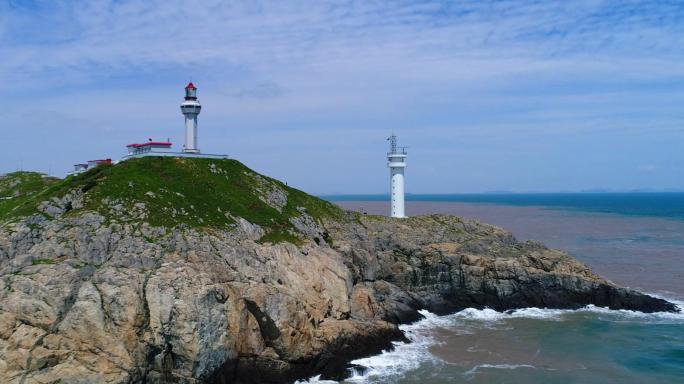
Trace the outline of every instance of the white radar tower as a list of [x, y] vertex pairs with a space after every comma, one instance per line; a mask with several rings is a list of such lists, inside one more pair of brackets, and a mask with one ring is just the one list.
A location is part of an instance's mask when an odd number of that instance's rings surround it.
[[186, 153], [199, 153], [198, 145], [197, 126], [197, 117], [202, 109], [196, 95], [197, 89], [191, 81], [185, 88], [185, 98], [180, 107], [185, 119], [185, 144], [183, 150]]
[[392, 134], [388, 139], [390, 142], [390, 150], [387, 154], [388, 162], [388, 166], [390, 169], [390, 173], [391, 213], [391, 217], [402, 218], [406, 217], [405, 214], [405, 201], [404, 197], [405, 193], [404, 172], [406, 165], [407, 154], [405, 148], [407, 147], [397, 147], [397, 140], [396, 135]]

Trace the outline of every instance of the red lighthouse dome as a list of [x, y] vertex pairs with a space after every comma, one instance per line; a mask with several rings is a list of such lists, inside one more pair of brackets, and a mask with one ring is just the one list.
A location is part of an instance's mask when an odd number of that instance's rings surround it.
[[190, 81], [185, 88], [185, 100], [196, 100], [197, 98], [196, 94], [197, 90], [196, 86], [191, 82]]

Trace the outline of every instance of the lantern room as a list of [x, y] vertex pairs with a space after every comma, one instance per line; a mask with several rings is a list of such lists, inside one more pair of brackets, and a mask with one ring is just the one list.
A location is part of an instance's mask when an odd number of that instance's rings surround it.
[[185, 88], [185, 100], [196, 100], [197, 98], [196, 94], [197, 90], [197, 89], [191, 81]]

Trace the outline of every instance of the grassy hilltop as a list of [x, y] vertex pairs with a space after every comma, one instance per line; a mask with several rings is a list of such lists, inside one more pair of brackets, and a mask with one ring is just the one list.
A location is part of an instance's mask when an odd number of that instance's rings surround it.
[[33, 197], [47, 189], [50, 186], [60, 181], [57, 178], [49, 177], [37, 172], [16, 172], [5, 175], [0, 175], [0, 222], [13, 214], [20, 207], [32, 200]]
[[229, 229], [240, 217], [265, 229], [264, 241], [296, 240], [290, 219], [299, 216], [303, 211], [316, 220], [342, 217], [342, 211], [335, 205], [288, 186], [276, 180], [260, 175], [235, 160], [146, 157], [126, 161], [116, 165], [101, 165], [80, 175], [70, 176], [63, 180], [45, 177], [41, 174], [26, 172], [9, 174], [0, 178], [0, 212], [0, 222], [5, 222], [41, 212], [41, 203], [45, 201], [59, 201], [67, 196], [76, 197], [78, 204], [67, 203], [65, 215], [78, 215], [88, 211], [97, 212], [112, 221], [125, 222], [134, 220], [147, 222], [155, 226], [174, 227], [180, 225], [198, 228]]

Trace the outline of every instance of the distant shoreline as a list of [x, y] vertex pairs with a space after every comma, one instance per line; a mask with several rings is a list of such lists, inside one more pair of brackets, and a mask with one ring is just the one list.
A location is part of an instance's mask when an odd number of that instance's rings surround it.
[[[471, 194], [406, 194], [406, 202], [436, 202], [449, 203], [449, 202], [537, 207], [596, 213], [615, 214], [630, 216], [651, 217], [679, 220], [684, 220], [684, 192], [581, 192], [577, 193], [493, 193]], [[378, 202], [389, 201], [389, 195], [373, 194], [364, 195], [323, 195], [319, 197], [335, 203], [346, 202]]]
[[[450, 201], [455, 198], [510, 196], [589, 196], [594, 195], [598, 196], [615, 195], [637, 196], [640, 195], [646, 196], [663, 195], [684, 195], [684, 191], [619, 191], [615, 192], [607, 191], [556, 192], [509, 192], [503, 191], [501, 192], [458, 193], [406, 193], [406, 198], [416, 201]], [[389, 194], [374, 194], [318, 194], [317, 197], [331, 201], [379, 201], [389, 199]]]
[[[565, 251], [586, 263], [597, 273], [617, 283], [644, 291], [675, 297], [684, 302], [684, 284], [681, 279], [684, 244], [684, 219], [600, 212], [560, 207], [549, 207], [446, 201], [410, 201], [405, 205], [408, 216], [439, 214], [453, 215], [502, 227], [512, 232], [519, 239], [540, 241], [553, 248]], [[337, 205], [347, 210], [385, 216], [389, 215], [389, 203], [385, 201], [337, 201]]]

